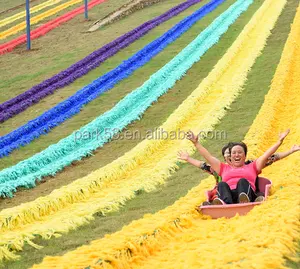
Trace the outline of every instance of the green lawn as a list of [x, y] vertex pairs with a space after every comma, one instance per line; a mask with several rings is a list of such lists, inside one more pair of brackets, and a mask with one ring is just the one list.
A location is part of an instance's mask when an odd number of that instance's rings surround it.
[[[214, 18], [228, 7], [235, 0], [229, 0], [212, 13], [193, 27], [185, 34], [147, 64], [138, 70], [131, 76], [103, 95], [90, 103], [77, 115], [51, 131], [48, 135], [44, 136], [15, 152], [6, 158], [3, 158], [0, 164], [0, 168], [6, 167], [32, 155], [33, 153], [38, 152], [74, 131], [90, 121], [97, 116], [109, 109], [124, 96], [143, 83], [152, 73], [156, 71], [174, 57], [178, 52], [198, 35], [200, 31], [206, 27]], [[127, 128], [132, 131], [138, 130], [142, 133], [159, 126], [163, 123], [174, 109], [197, 87], [201, 80], [205, 77], [236, 38], [254, 12], [261, 5], [261, 0], [250, 6], [249, 10], [238, 19], [237, 21], [223, 37], [219, 43], [205, 54], [201, 61], [194, 65], [187, 75], [169, 91], [169, 93], [159, 99], [156, 105], [152, 106], [145, 114], [142, 120], [131, 125]], [[0, 208], [9, 207], [19, 204], [24, 201], [33, 200], [42, 194], [45, 195], [49, 193], [54, 189], [67, 184], [114, 160], [128, 151], [141, 141], [136, 140], [116, 140], [95, 151], [93, 158], [86, 158], [84, 162], [78, 162], [62, 171], [52, 178], [45, 178], [45, 183], [41, 184], [34, 189], [16, 193], [16, 197], [11, 200], [6, 199], [0, 203]], [[132, 51], [132, 46], [134, 51], [138, 50], [141, 41], [144, 45], [148, 43], [144, 38], [113, 57], [112, 61], [120, 60], [116, 57], [120, 56], [122, 60], [130, 55], [127, 50]], [[105, 68], [105, 66], [96, 69], [73, 84], [79, 83], [83, 85], [94, 79], [98, 69]], [[53, 99], [62, 92], [60, 91], [49, 98]], [[157, 29], [160, 36], [162, 29]], [[74, 88], [74, 84], [66, 88]], [[23, 112], [18, 117], [24, 117]], [[43, 106], [42, 102], [36, 106]], [[107, 64], [111, 64], [109, 60]]]
[[[91, 39], [82, 43], [72, 40], [65, 46], [64, 43], [66, 37], [56, 35], [55, 30], [37, 41], [40, 42], [47, 38], [51, 39], [51, 33], [57, 39], [64, 51], [57, 52], [57, 46], [51, 47], [46, 43], [41, 46], [48, 48], [39, 51], [30, 58], [24, 55], [20, 56], [17, 64], [13, 55], [4, 55], [5, 60], [7, 60], [6, 66], [12, 65], [13, 74], [7, 69], [3, 70], [3, 81], [0, 85], [0, 101], [14, 96], [18, 93], [22, 92], [44, 79], [64, 69], [85, 56], [129, 30], [128, 24], [131, 29], [169, 9], [180, 2], [178, 0], [171, 3], [160, 3], [150, 8], [140, 11], [129, 17], [103, 29], [87, 35]], [[234, 0], [230, 0], [226, 5], [222, 6], [208, 17], [205, 21], [201, 21], [194, 26], [192, 31], [187, 33], [146, 65], [116, 87], [103, 95], [84, 107], [81, 113], [66, 122], [52, 131], [47, 135], [11, 155], [11, 157], [2, 159], [0, 169], [7, 167], [20, 161], [56, 142], [109, 109], [122, 98], [138, 86], [180, 51], [187, 44], [194, 39], [201, 29], [204, 29], [216, 15], [224, 10]], [[206, 1], [192, 7], [179, 15], [156, 28], [148, 34], [127, 48], [108, 60], [102, 65], [76, 81], [67, 87], [60, 89], [53, 95], [49, 96], [19, 115], [7, 121], [0, 126], [0, 135], [6, 134], [42, 113], [68, 97], [90, 82], [109, 71], [118, 65], [147, 44], [161, 35], [185, 17], [201, 7]], [[24, 74], [24, 67], [30, 65], [31, 69], [30, 74]], [[81, 39], [87, 34], [77, 33], [77, 38]], [[65, 33], [65, 28], [61, 30]]]
[[[40, 262], [45, 255], [60, 255], [90, 241], [116, 231], [133, 220], [141, 218], [145, 213], [154, 213], [167, 206], [186, 194], [188, 190], [198, 184], [200, 180], [206, 176], [196, 168], [183, 164], [179, 170], [167, 181], [166, 185], [151, 193], [142, 193], [133, 200], [129, 201], [121, 210], [104, 217], [96, 215], [94, 221], [57, 239], [34, 241], [46, 247], [40, 250], [36, 250], [31, 247], [26, 247], [19, 261], [5, 263], [4, 268], [29, 268], [32, 264]], [[278, 63], [299, 1], [295, 0], [289, 0], [287, 5], [274, 29], [262, 54], [257, 60], [249, 74], [247, 83], [243, 92], [232, 105], [227, 114], [217, 126], [215, 130], [226, 130], [228, 140], [210, 140], [205, 144], [215, 155], [220, 157], [220, 148], [228, 141], [241, 141], [251, 125], [263, 102], [264, 96], [267, 92]], [[142, 83], [153, 72], [162, 66], [199, 33], [214, 17], [234, 1], [227, 1], [225, 4], [198, 25], [194, 26], [186, 35], [170, 46], [148, 64], [108, 93], [89, 104], [81, 113], [54, 130], [49, 134], [5, 159], [4, 167], [23, 159], [33, 153], [58, 140], [103, 112], [108, 109], [123, 96]], [[147, 111], [141, 120], [131, 125], [128, 129], [144, 132], [148, 129], [152, 129], [160, 125], [170, 114], [195, 88], [208, 73], [226, 51], [263, 1], [258, 0], [245, 12], [224, 36], [217, 45], [206, 54], [200, 62], [194, 65], [180, 82]], [[58, 187], [66, 184], [112, 161], [135, 146], [139, 141], [129, 140], [121, 141], [115, 140], [96, 151], [94, 156], [65, 169], [62, 173], [33, 189], [19, 192], [14, 199], [1, 201], [0, 208], [10, 207], [46, 194]], [[148, 35], [144, 39], [137, 42], [111, 59], [106, 66], [100, 67], [98, 71], [93, 71], [73, 85], [64, 89], [50, 97], [44, 102], [33, 107], [42, 111], [51, 106], [51, 98], [56, 103], [58, 98], [64, 98], [89, 81], [106, 70], [114, 66], [151, 39]], [[18, 115], [19, 123], [35, 115], [34, 110]], [[48, 68], [55, 66], [50, 73], [63, 67], [63, 63], [55, 65], [54, 59], [49, 59]], [[116, 25], [121, 26], [134, 18], [129, 17], [123, 21], [109, 26], [104, 30], [115, 29]], [[14, 83], [27, 84], [26, 88], [33, 82], [29, 79], [24, 78]], [[13, 130], [13, 119], [0, 130]], [[300, 268], [300, 263], [288, 262], [290, 268]], [[44, 76], [48, 77], [46, 69], [39, 75], [39, 79]], [[70, 57], [74, 62], [78, 55], [71, 53]], [[147, 12], [153, 11], [156, 7], [150, 7]], [[17, 75], [22, 76], [21, 69]], [[79, 51], [84, 50], [79, 46]], [[200, 157], [196, 153], [195, 158]]]

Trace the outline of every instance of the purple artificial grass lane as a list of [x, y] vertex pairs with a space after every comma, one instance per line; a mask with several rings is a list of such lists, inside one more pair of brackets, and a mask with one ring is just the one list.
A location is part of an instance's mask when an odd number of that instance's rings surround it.
[[64, 70], [50, 78], [34, 86], [30, 89], [19, 95], [1, 104], [0, 105], [0, 122], [3, 122], [20, 113], [49, 95], [54, 93], [58, 89], [62, 88], [72, 83], [77, 79], [83, 76], [97, 67], [106, 60], [116, 54], [117, 52], [126, 47], [143, 36], [155, 27], [177, 15], [193, 5], [200, 2], [202, 0], [189, 0], [178, 5], [161, 15], [153, 19], [148, 21], [100, 48], [81, 60]]

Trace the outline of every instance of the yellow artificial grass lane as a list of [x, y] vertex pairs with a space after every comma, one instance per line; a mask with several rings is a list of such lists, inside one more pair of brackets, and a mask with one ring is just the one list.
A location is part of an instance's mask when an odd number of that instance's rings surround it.
[[[299, 155], [295, 154], [265, 169], [263, 175], [273, 180], [272, 194], [266, 202], [250, 211], [246, 216], [225, 219], [211, 220], [192, 209], [203, 200], [198, 195], [211, 186], [212, 179], [208, 178], [171, 206], [153, 215], [147, 215], [125, 227], [121, 231], [92, 242], [89, 246], [84, 246], [61, 257], [47, 257], [41, 264], [33, 266], [34, 269], [49, 268], [159, 268], [253, 268], [257, 269], [276, 268], [285, 268], [285, 258], [294, 259], [297, 246], [296, 240], [300, 238], [300, 196], [294, 195], [300, 191], [300, 178]], [[275, 134], [287, 128], [292, 130], [282, 147], [286, 150], [296, 141], [300, 140], [300, 111], [298, 107], [300, 100], [298, 92], [300, 84], [300, 49], [298, 45], [300, 40], [300, 9], [299, 7], [291, 31], [269, 92], [261, 109], [245, 138], [245, 142], [249, 145], [250, 158], [255, 158], [272, 145], [277, 138]]]
[[[36, 13], [37, 12], [45, 8], [56, 4], [62, 1], [63, 0], [49, 0], [45, 2], [44, 2], [41, 4], [35, 6], [31, 8], [30, 9], [30, 14]], [[14, 15], [1, 20], [0, 23], [0, 27], [4, 26], [13, 22], [21, 18], [24, 18], [26, 15], [26, 11], [22, 11]]]
[[[82, 2], [82, 0], [71, 0], [67, 2], [40, 14], [35, 16], [31, 18], [30, 23], [32, 25], [37, 23], [42, 20], [59, 12], [69, 7]], [[3, 39], [4, 39], [21, 31], [26, 28], [26, 22], [22, 22], [4, 31], [0, 32], [0, 40]]]
[[[134, 197], [137, 190], [143, 190], [150, 191], [155, 189], [156, 185], [162, 183], [177, 166], [176, 153], [180, 148], [184, 147], [191, 152], [194, 150], [186, 140], [149, 140], [141, 143], [131, 151], [109, 165], [70, 185], [55, 191], [51, 195], [13, 209], [3, 210], [1, 214], [2, 231], [6, 234], [0, 238], [1, 242], [9, 242], [11, 249], [21, 249], [24, 242], [34, 238], [37, 233], [45, 238], [59, 232], [64, 232], [83, 224], [92, 217], [95, 212], [108, 212], [116, 210], [127, 200]], [[245, 81], [247, 74], [266, 42], [268, 36], [286, 2], [282, 0], [275, 3], [270, 0], [264, 3], [244, 29], [232, 46], [209, 75], [199, 86], [168, 119], [161, 127], [166, 130], [186, 129], [193, 128], [198, 131], [211, 129], [225, 113], [224, 109], [235, 99]], [[2, 254], [10, 258], [14, 258], [8, 250]], [[79, 200], [83, 202], [75, 204], [74, 202]], [[33, 221], [39, 219], [38, 224]], [[67, 206], [73, 201], [73, 205]], [[24, 226], [25, 223], [33, 223]]]
[[[0, 18], [1, 20], [18, 13], [21, 11], [25, 10], [26, 2], [27, 1], [21, 0], [12, 0], [8, 1], [4, 0], [0, 0], [0, 4], [1, 8], [0, 13]], [[42, 3], [46, 1], [44, 0], [34, 0], [29, 2], [31, 7], [35, 5], [41, 4]]]
[[[79, 14], [70, 20], [60, 25], [44, 35], [36, 39], [32, 40], [30, 52], [26, 49], [26, 43], [19, 45], [10, 52], [0, 56], [2, 61], [3, 58], [17, 58], [21, 59], [23, 55], [27, 58], [34, 57], [41, 54], [41, 52], [46, 50], [51, 51], [54, 46], [58, 47], [56, 36], [51, 38], [48, 35], [54, 35], [59, 37], [62, 33], [62, 27], [73, 28], [77, 23], [77, 27], [75, 31], [71, 32], [65, 32], [64, 46], [74, 46], [74, 44], [67, 44], [73, 37], [74, 32], [76, 31], [76, 34], [80, 34], [84, 39], [87, 35], [86, 31], [93, 20], [95, 20], [100, 11], [102, 14], [107, 8], [103, 8], [103, 4], [107, 6], [110, 10], [114, 11], [113, 5], [116, 1], [118, 9], [122, 4], [127, 2], [127, 0], [111, 0], [109, 1], [105, 1], [91, 8], [88, 13], [89, 18], [86, 20], [84, 17], [84, 13]], [[31, 30], [33, 30], [73, 10], [78, 8], [84, 4], [83, 0], [67, 7], [49, 15], [47, 17], [32, 25]], [[24, 77], [31, 77], [36, 80], [35, 75], [41, 76], [45, 72], [50, 72], [53, 70], [53, 66], [47, 66], [45, 63], [36, 73], [34, 69], [30, 72], [23, 72], [18, 79], [24, 80]], [[0, 40], [1, 44], [14, 40], [22, 35], [26, 34], [26, 27], [12, 35], [7, 36], [5, 39]], [[27, 18], [23, 18], [10, 25], [6, 25], [1, 28], [1, 32], [5, 32], [17, 25], [20, 25]], [[38, 17], [47, 12], [53, 10], [54, 7], [50, 6], [33, 14], [32, 17]], [[46, 44], [43, 48], [39, 44], [41, 39], [48, 39], [42, 43]], [[4, 80], [0, 82], [0, 90], [1, 90], [3, 82], [10, 88], [12, 84], [6, 84]], [[17, 77], [15, 73], [8, 77], [13, 78], [12, 81]], [[33, 61], [29, 63], [28, 67], [36, 65]], [[49, 56], [44, 58], [46, 59], [51, 56], [46, 53], [42, 56]], [[57, 54], [60, 54], [61, 47], [57, 50]], [[56, 62], [60, 61], [60, 57], [56, 57]], [[64, 0], [62, 4], [71, 1], [69, 0]], [[13, 88], [14, 92], [20, 90], [17, 88]], [[72, 55], [74, 51], [67, 51]], [[23, 88], [22, 83], [20, 88]], [[25, 10], [25, 6], [24, 8], [21, 10]], [[26, 79], [24, 83], [27, 83]], [[40, 0], [38, 0], [37, 5]]]
[[[64, 14], [77, 8], [83, 5], [82, 1], [77, 3], [69, 6], [43, 19], [36, 23], [31, 26], [31, 31], [46, 23], [51, 20], [53, 20]], [[26, 21], [26, 16], [17, 20], [11, 24], [7, 24], [1, 27], [0, 34], [10, 29], [14, 29], [14, 27], [21, 24]], [[61, 4], [63, 4], [71, 0], [65, 0], [62, 2], [60, 2], [55, 5], [47, 6], [45, 8], [35, 12], [31, 17], [39, 17], [43, 14], [51, 10]], [[17, 38], [23, 34], [26, 34], [26, 27], [14, 34], [8, 36], [0, 41], [1, 44], [12, 41]], [[18, 46], [11, 52], [0, 56], [2, 57], [6, 57], [3, 55], [7, 55], [12, 53], [15, 54], [18, 50], [21, 54], [24, 53], [29, 53], [26, 48], [26, 43]], [[33, 3], [29, 6], [32, 7], [34, 3], [35, 5], [42, 4], [46, 1], [36, 0], [38, 1]], [[84, 14], [82, 14], [77, 16], [81, 18], [84, 23]], [[30, 51], [35, 51], [37, 47], [31, 46], [32, 50]], [[25, 11], [25, 4], [24, 7], [17, 11]], [[35, 45], [36, 39], [32, 41], [32, 45]], [[14, 15], [19, 12], [15, 11], [11, 14]], [[24, 49], [22, 52], [20, 49], [22, 46]], [[58, 29], [62, 26], [59, 26]]]

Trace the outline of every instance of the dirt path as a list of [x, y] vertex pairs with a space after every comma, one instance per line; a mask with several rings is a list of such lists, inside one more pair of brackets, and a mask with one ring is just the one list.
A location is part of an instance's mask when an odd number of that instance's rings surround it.
[[95, 22], [92, 27], [87, 32], [91, 32], [95, 31], [101, 27], [120, 19], [131, 14], [138, 10], [143, 9], [143, 8], [156, 3], [160, 2], [165, 0], [133, 0], [125, 4], [115, 11], [109, 14], [103, 18]]

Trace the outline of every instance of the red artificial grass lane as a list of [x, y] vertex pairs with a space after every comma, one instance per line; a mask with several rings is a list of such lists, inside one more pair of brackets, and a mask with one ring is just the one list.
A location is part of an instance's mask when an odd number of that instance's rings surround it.
[[[31, 31], [31, 39], [35, 39], [46, 34], [47, 33], [60, 25], [72, 19], [76, 16], [84, 12], [84, 5], [82, 5], [82, 6], [71, 11], [55, 19], [50, 21], [43, 25]], [[14, 48], [26, 42], [27, 39], [26, 34], [23, 35], [15, 39], [1, 45], [0, 46], [0, 55], [2, 55], [12, 51]], [[106, 1], [107, 0], [92, 0], [88, 5], [88, 9], [90, 9], [97, 5], [102, 3]]]

